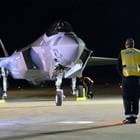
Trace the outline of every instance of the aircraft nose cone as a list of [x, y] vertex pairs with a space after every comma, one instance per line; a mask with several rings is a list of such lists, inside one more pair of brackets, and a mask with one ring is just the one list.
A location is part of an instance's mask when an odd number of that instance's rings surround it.
[[52, 49], [54, 58], [56, 58], [54, 59], [58, 61], [56, 62], [58, 62], [62, 65], [67, 66], [65, 65], [69, 65], [73, 62], [74, 62], [77, 57], [79, 48], [79, 45], [77, 41], [74, 37], [75, 36], [70, 35], [60, 34], [60, 36], [57, 36], [54, 42], [53, 41], [53, 45], [51, 49]]

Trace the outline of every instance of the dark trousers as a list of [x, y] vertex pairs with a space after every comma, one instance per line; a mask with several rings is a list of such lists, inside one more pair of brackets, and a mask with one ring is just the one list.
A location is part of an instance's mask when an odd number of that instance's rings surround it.
[[123, 93], [123, 100], [125, 113], [126, 117], [127, 115], [129, 116], [134, 115], [138, 115], [139, 111], [139, 102], [140, 92], [140, 88], [139, 77], [132, 76], [130, 77], [125, 77], [122, 79]]

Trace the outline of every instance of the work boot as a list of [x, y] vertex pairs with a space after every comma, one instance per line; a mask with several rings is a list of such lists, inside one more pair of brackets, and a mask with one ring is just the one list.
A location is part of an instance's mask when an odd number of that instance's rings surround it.
[[123, 122], [123, 124], [135, 124], [136, 122], [136, 118], [134, 117], [129, 117], [131, 118], [127, 118], [121, 122]]

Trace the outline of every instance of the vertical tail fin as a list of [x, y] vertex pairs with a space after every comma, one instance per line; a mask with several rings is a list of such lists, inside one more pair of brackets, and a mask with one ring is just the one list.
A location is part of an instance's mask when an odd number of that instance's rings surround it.
[[5, 57], [8, 57], [9, 56], [7, 51], [1, 39], [0, 40], [0, 44], [4, 53]]

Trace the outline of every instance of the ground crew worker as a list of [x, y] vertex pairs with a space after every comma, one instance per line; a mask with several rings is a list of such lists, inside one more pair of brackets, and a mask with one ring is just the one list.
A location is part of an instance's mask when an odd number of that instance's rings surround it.
[[118, 60], [118, 64], [117, 66], [118, 70], [122, 77], [122, 85], [123, 99], [125, 115], [125, 120], [123, 120], [124, 125], [125, 124], [136, 123], [137, 116], [139, 112], [139, 105], [140, 87], [140, 50], [139, 50], [135, 48], [134, 47], [135, 44], [133, 39], [132, 38], [128, 38], [125, 43], [125, 49], [121, 50], [120, 56]]
[[87, 94], [87, 98], [91, 98], [89, 99], [93, 98], [93, 87], [94, 81], [89, 77], [83, 77], [83, 86], [85, 89]]

